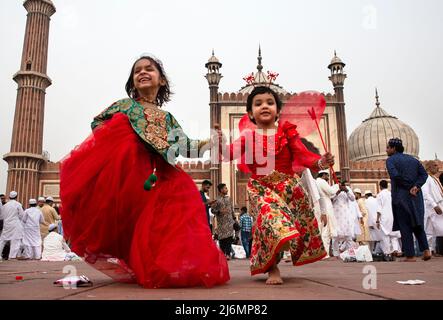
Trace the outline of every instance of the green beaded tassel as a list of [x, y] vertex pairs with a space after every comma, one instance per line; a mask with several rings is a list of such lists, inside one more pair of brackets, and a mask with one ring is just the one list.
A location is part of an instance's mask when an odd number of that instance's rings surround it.
[[156, 173], [156, 168], [154, 168], [153, 172], [148, 178], [145, 182], [144, 184], [144, 188], [146, 191], [150, 191], [155, 185], [158, 179], [158, 178], [155, 173]]

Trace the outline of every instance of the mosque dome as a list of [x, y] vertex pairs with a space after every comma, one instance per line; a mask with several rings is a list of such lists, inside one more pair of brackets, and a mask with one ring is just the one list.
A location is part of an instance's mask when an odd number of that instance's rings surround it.
[[369, 117], [358, 127], [352, 133], [348, 141], [349, 155], [351, 161], [360, 161], [383, 160], [387, 158], [386, 147], [388, 140], [395, 137], [402, 139], [405, 150], [404, 152], [417, 158], [419, 153], [419, 140], [416, 134], [412, 128], [398, 119], [398, 118], [389, 114], [383, 109], [380, 106], [378, 94], [376, 90], [376, 107]]

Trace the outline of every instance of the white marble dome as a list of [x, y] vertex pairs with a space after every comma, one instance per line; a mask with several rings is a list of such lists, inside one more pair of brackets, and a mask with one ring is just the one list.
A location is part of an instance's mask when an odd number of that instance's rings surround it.
[[352, 132], [348, 141], [349, 155], [351, 161], [363, 161], [382, 160], [387, 158], [386, 147], [388, 140], [395, 137], [402, 139], [405, 150], [404, 152], [417, 158], [419, 153], [419, 140], [413, 129], [408, 125], [401, 121], [396, 117], [388, 114], [385, 110], [381, 108], [378, 99], [378, 95], [376, 92], [376, 108], [366, 120]]

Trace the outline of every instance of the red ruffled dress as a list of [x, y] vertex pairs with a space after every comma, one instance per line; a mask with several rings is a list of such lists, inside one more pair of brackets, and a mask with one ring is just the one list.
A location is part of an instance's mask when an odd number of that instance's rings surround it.
[[[94, 267], [107, 274], [116, 280], [126, 282], [136, 282], [147, 288], [158, 288], [204, 286], [209, 287], [227, 282], [230, 278], [226, 259], [212, 239], [201, 197], [195, 184], [188, 174], [165, 161], [163, 157], [144, 142], [136, 132], [128, 119], [129, 115], [118, 112], [94, 131], [83, 143], [70, 153], [61, 163], [61, 195], [64, 233], [74, 252], [81, 256]], [[158, 179], [156, 186], [151, 191], [145, 191], [143, 187], [145, 180], [153, 171], [156, 166]]]
[[225, 159], [240, 159], [238, 166], [241, 171], [252, 173], [247, 188], [249, 200], [254, 218], [252, 247], [250, 260], [252, 275], [268, 272], [274, 263], [280, 259], [280, 251], [284, 249], [290, 251], [293, 265], [301, 265], [321, 260], [326, 254], [321, 238], [317, 222], [306, 191], [301, 184], [298, 174], [306, 167], [317, 172], [320, 156], [307, 150], [300, 138], [295, 125], [286, 122], [277, 129], [276, 135], [268, 136], [259, 134], [256, 130], [243, 135], [235, 142], [225, 149]]

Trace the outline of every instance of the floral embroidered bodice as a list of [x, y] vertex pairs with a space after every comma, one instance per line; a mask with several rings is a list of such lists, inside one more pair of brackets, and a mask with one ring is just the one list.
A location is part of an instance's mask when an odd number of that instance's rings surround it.
[[310, 151], [305, 147], [300, 138], [295, 126], [287, 121], [284, 125], [279, 126], [275, 134], [269, 136], [260, 134], [257, 130], [253, 131], [248, 134], [242, 134], [240, 138], [230, 145], [226, 146], [223, 155], [225, 160], [240, 158], [238, 162], [238, 167], [241, 171], [252, 173], [254, 177], [267, 175], [274, 170], [285, 174], [292, 175], [301, 171], [306, 168], [316, 171], [318, 170], [317, 162], [321, 156]]
[[127, 98], [119, 100], [114, 103], [94, 118], [94, 120], [91, 124], [92, 129], [94, 129], [117, 113], [123, 113], [127, 116], [133, 129], [140, 138], [163, 157], [169, 163], [173, 164], [175, 158], [180, 154], [185, 157], [198, 156], [200, 148], [206, 141], [192, 140], [188, 138], [177, 121], [171, 113], [155, 107], [144, 107], [135, 100]]

